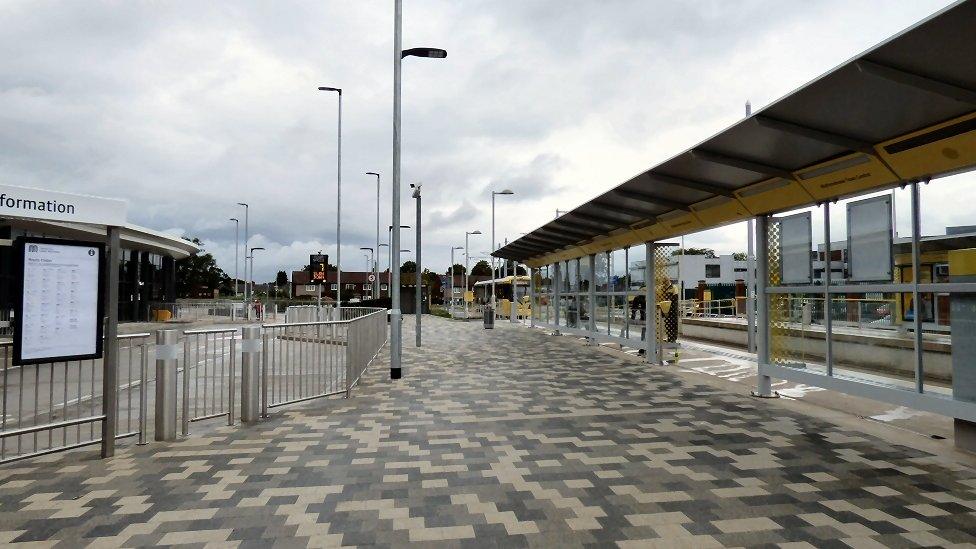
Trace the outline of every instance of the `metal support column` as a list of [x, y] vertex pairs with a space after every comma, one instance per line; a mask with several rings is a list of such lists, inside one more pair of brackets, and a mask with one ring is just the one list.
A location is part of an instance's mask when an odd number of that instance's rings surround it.
[[536, 273], [539, 272], [537, 268], [529, 267], [529, 305], [529, 326], [535, 328], [535, 316], [537, 311], [541, 313], [541, 309], [537, 307], [535, 280]]
[[[750, 219], [747, 223], [747, 256], [746, 297], [747, 339], [747, 350], [751, 353], [756, 353], [756, 322], [755, 307], [756, 303], [755, 282], [755, 271], [756, 265], [754, 245], [754, 220]], [[681, 298], [684, 299], [683, 288]]]
[[[759, 368], [769, 364], [769, 323], [768, 302], [769, 296], [765, 293], [768, 282], [768, 216], [761, 215], [756, 217], [756, 246], [757, 254], [756, 287], [757, 309], [757, 355]], [[752, 394], [757, 397], [770, 398], [777, 396], [771, 390], [771, 378], [765, 375], [757, 374], [757, 389]]]
[[911, 238], [912, 248], [912, 270], [913, 319], [915, 362], [915, 386], [918, 393], [924, 392], [923, 378], [924, 374], [923, 353], [922, 322], [923, 310], [919, 288], [920, 278], [920, 256], [921, 252], [919, 243], [920, 237], [920, 199], [918, 182], [911, 182], [911, 211], [912, 233]]
[[656, 284], [655, 251], [656, 245], [652, 242], [645, 242], [645, 249], [645, 329], [645, 361], [649, 363], [660, 364], [658, 347], [657, 343], [656, 312], [657, 307], [656, 300]]
[[517, 263], [514, 259], [512, 262], [512, 299], [511, 299], [509, 315], [511, 324], [518, 322], [518, 306]]
[[421, 227], [421, 197], [420, 186], [418, 185], [413, 195], [416, 200], [416, 221], [415, 236], [416, 240], [415, 261], [415, 276], [416, 280], [415, 297], [415, 344], [417, 348], [421, 348], [422, 339], [421, 332], [422, 310], [422, 277], [421, 236], [422, 232]]
[[832, 343], [833, 339], [832, 334], [832, 316], [831, 295], [829, 290], [831, 283], [832, 267], [831, 253], [832, 255], [831, 243], [830, 220], [830, 203], [828, 201], [823, 203], [825, 252], [824, 287], [824, 309], [823, 313], [824, 317], [825, 336], [825, 357], [826, 371], [828, 376], [833, 376]]
[[[179, 331], [174, 329], [156, 330], [156, 347], [155, 410], [155, 425], [154, 440], [159, 441], [177, 441], [177, 387], [178, 365], [179, 356], [183, 354], [179, 340]], [[184, 376], [188, 375], [186, 368], [187, 364], [184, 364]]]
[[596, 317], [595, 313], [596, 309], [596, 278], [595, 271], [596, 267], [595, 254], [590, 254], [588, 257], [588, 268], [589, 272], [588, 289], [589, 313], [589, 320], [587, 329], [591, 332], [596, 332]]
[[553, 264], [554, 275], [553, 282], [553, 291], [554, 317], [554, 324], [557, 328], [556, 329], [558, 333], [560, 314], [560, 299], [562, 279], [561, 276], [561, 262], [557, 262]]
[[102, 423], [101, 457], [106, 458], [114, 456], [117, 419], [118, 331], [118, 300], [120, 237], [120, 227], [110, 225], [107, 229], [107, 242], [108, 246], [105, 279], [106, 288], [105, 299], [105, 319], [103, 361], [103, 387], [102, 410], [105, 417]]
[[257, 326], [244, 326], [242, 332], [241, 349], [242, 353], [241, 370], [241, 415], [243, 423], [248, 424], [257, 422], [260, 414], [261, 362], [261, 328]]

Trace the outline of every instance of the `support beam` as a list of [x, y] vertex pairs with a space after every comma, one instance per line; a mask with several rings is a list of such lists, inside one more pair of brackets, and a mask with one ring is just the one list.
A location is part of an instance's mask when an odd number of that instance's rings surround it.
[[892, 67], [875, 62], [862, 59], [854, 62], [859, 71], [900, 84], [958, 101], [970, 104], [976, 104], [976, 90], [963, 87], [930, 77]]
[[648, 173], [643, 176], [652, 180], [690, 189], [697, 190], [731, 198], [735, 198], [735, 193], [731, 190], [712, 183], [686, 179], [662, 174]]
[[563, 235], [568, 234], [587, 239], [594, 237], [594, 227], [589, 224], [582, 224], [560, 219], [553, 222], [555, 226], [548, 226], [537, 229], [535, 232], [539, 232]]
[[703, 161], [727, 166], [755, 173], [792, 180], [793, 176], [791, 172], [782, 168], [771, 166], [745, 159], [731, 157], [711, 152], [695, 149], [690, 153], [696, 158]]
[[611, 192], [621, 197], [652, 204], [656, 204], [666, 208], [690, 212], [691, 210], [690, 205], [644, 193], [630, 190], [620, 189], [616, 189]]
[[624, 226], [630, 223], [629, 222], [610, 217], [600, 215], [574, 211], [567, 215], [573, 216], [573, 219], [578, 219], [613, 226]]
[[542, 235], [540, 236], [524, 237], [529, 244], [536, 244], [542, 247], [547, 247], [551, 249], [557, 248], [575, 242], [576, 237], [571, 237], [552, 235]]
[[607, 204], [599, 202], [593, 202], [587, 205], [590, 207], [601, 209], [607, 211], [615, 212], [634, 217], [640, 220], [647, 220], [653, 222], [657, 222], [657, 214], [646, 211], [629, 208], [611, 204]]
[[775, 119], [762, 115], [758, 115], [753, 118], [760, 126], [822, 143], [841, 147], [873, 156], [877, 154], [870, 143], [850, 137], [829, 132], [790, 122]]

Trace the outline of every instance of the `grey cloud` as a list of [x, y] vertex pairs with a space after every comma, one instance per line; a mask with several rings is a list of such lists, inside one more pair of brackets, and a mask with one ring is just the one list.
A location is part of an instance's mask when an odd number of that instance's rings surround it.
[[[203, 239], [229, 271], [233, 260], [233, 225], [225, 219], [242, 214], [236, 201], [252, 203], [251, 230], [270, 250], [256, 261], [257, 272], [272, 276], [276, 265], [300, 267], [309, 247], [335, 247], [336, 97], [315, 91], [322, 83], [343, 87], [343, 254], [358, 262], [358, 247], [375, 241], [375, 185], [363, 171], [383, 173], [382, 226], [389, 225], [392, 124], [392, 9], [388, 0], [361, 0], [353, 3], [292, 1], [270, 3], [221, 1], [153, 3], [14, 1], [0, 4], [0, 9], [0, 177], [2, 182], [128, 198], [132, 222], [152, 227], [178, 227]], [[403, 184], [424, 180], [428, 257], [439, 271], [467, 226], [489, 230], [488, 189], [508, 185], [519, 193], [498, 210], [499, 240], [531, 229], [550, 218], [553, 205], [567, 207], [619, 182], [618, 173], [636, 173], [656, 159], [738, 116], [746, 94], [761, 90], [757, 105], [945, 4], [945, 0], [784, 3], [771, 0], [682, 2], [549, 0], [474, 1], [412, 0], [405, 5], [404, 46], [435, 45], [450, 51], [444, 61], [409, 59], [403, 66]], [[866, 19], [873, 25], [844, 34], [846, 22]], [[403, 218], [413, 218], [412, 202], [404, 192]], [[818, 67], [796, 67], [798, 57]]]

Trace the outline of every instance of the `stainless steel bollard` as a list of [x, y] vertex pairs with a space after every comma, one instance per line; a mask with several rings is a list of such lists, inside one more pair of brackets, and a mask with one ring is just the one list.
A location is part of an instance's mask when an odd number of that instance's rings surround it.
[[179, 340], [179, 330], [156, 330], [156, 369], [155, 392], [155, 429], [154, 440], [159, 441], [177, 441], [177, 378], [178, 358], [181, 353], [181, 346]]
[[248, 424], [257, 422], [260, 414], [260, 396], [261, 342], [261, 328], [257, 326], [247, 326], [242, 328], [243, 336], [241, 343], [242, 358], [241, 365], [241, 417], [243, 423]]
[[147, 439], [148, 429], [147, 425], [148, 407], [148, 399], [147, 388], [149, 380], [149, 370], [148, 345], [143, 343], [140, 347], [140, 378], [139, 393], [140, 397], [139, 412], [139, 426], [138, 445], [143, 445], [147, 444]]

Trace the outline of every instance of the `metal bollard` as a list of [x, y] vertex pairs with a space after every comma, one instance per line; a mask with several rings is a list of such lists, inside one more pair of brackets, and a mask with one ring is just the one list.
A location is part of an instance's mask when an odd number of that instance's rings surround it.
[[178, 330], [156, 330], [156, 369], [155, 392], [155, 427], [154, 440], [159, 441], [175, 441], [177, 437], [177, 378], [178, 358], [181, 353]]
[[354, 321], [346, 324], [346, 339], [345, 360], [346, 364], [345, 385], [345, 398], [350, 398], [353, 380], [353, 367], [355, 359], [354, 340], [356, 339], [353, 334]]
[[247, 326], [242, 328], [243, 336], [241, 343], [242, 358], [241, 365], [241, 418], [243, 423], [250, 424], [258, 421], [260, 413], [260, 379], [261, 357], [261, 328], [257, 326]]
[[147, 388], [149, 380], [148, 370], [149, 371], [148, 345], [144, 344], [140, 346], [140, 380], [139, 393], [140, 397], [139, 412], [139, 426], [138, 445], [143, 445], [147, 444], [147, 439], [148, 429], [147, 425], [148, 407], [148, 401]]

